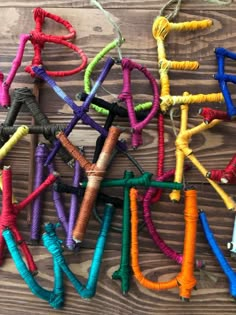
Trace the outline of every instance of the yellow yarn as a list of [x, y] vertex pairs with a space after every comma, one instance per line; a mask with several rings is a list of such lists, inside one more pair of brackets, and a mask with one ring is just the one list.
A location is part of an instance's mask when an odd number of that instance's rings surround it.
[[152, 28], [152, 32], [154, 39], [161, 38], [163, 41], [165, 38], [168, 34], [171, 29], [170, 23], [169, 23], [168, 19], [162, 16], [155, 18]]
[[[176, 139], [176, 170], [174, 182], [182, 182], [184, 162], [184, 156], [188, 157], [191, 161], [204, 177], [206, 177], [207, 171], [205, 168], [194, 155], [192, 150], [189, 146], [189, 142], [192, 136], [205, 130], [209, 129], [213, 127], [221, 122], [221, 120], [216, 119], [208, 124], [202, 123], [190, 129], [187, 129], [188, 111], [188, 105], [182, 105], [181, 108], [181, 128], [179, 133]], [[224, 202], [228, 210], [235, 210], [236, 206], [232, 199], [218, 184], [211, 180], [207, 178], [208, 181], [211, 185], [216, 191]], [[179, 201], [181, 195], [177, 191], [173, 190], [169, 196], [172, 201]], [[185, 93], [184, 97], [189, 96]]]
[[9, 140], [0, 148], [0, 160], [2, 160], [9, 152], [18, 141], [23, 137], [29, 133], [29, 129], [27, 126], [23, 125], [19, 127], [18, 127], [17, 131], [13, 134]]
[[170, 23], [170, 26], [171, 30], [182, 31], [189, 31], [202, 30], [207, 28], [211, 26], [213, 23], [211, 20], [207, 19], [206, 20], [196, 21], [185, 22], [179, 23]]
[[168, 73], [169, 69], [178, 70], [188, 70], [193, 71], [199, 68], [199, 63], [196, 61], [180, 61], [168, 60], [166, 56], [165, 45], [164, 41], [166, 37], [171, 30], [184, 31], [190, 31], [201, 30], [209, 27], [212, 25], [212, 21], [208, 19], [199, 21], [194, 21], [178, 23], [170, 23], [166, 17], [160, 16], [154, 20], [152, 29], [152, 33], [154, 37], [157, 41], [157, 51], [159, 71], [160, 75], [160, 79], [161, 91], [160, 90], [161, 100], [160, 107], [163, 112], [165, 112], [172, 106], [176, 104], [189, 104], [196, 103], [215, 102], [219, 102], [223, 101], [223, 97], [222, 93], [200, 94], [195, 95], [175, 96], [170, 95], [170, 83]]

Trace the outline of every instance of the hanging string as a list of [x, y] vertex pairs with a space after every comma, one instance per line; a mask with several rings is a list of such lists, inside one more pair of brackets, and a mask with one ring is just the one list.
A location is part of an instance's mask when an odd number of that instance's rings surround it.
[[[179, 13], [182, 1], [183, 0], [169, 0], [160, 10], [159, 12], [159, 16], [164, 16], [170, 21], [174, 19], [178, 14]], [[207, 2], [219, 5], [228, 5], [232, 4], [233, 0], [205, 0], [203, 1], [207, 1]], [[176, 5], [173, 11], [166, 15], [164, 13], [167, 8], [168, 10], [170, 6], [171, 8], [172, 3], [173, 4], [176, 3]]]
[[[165, 16], [169, 21], [175, 18], [178, 14], [180, 10], [180, 5], [181, 7], [182, 0], [171, 0], [169, 1], [161, 8], [159, 12], [159, 16]], [[165, 10], [173, 4], [176, 3], [176, 5], [173, 11], [170, 13], [166, 15], [164, 13]]]
[[207, 2], [219, 5], [228, 5], [232, 4], [233, 0], [222, 0], [224, 1], [220, 0], [205, 0], [203, 1], [207, 1]]
[[172, 128], [174, 134], [177, 138], [178, 133], [176, 127], [174, 119], [174, 117], [180, 117], [179, 109], [174, 107], [172, 107], [169, 112], [170, 120], [171, 120]]
[[118, 41], [117, 46], [118, 55], [120, 60], [122, 60], [121, 46], [124, 41], [124, 38], [123, 38], [119, 27], [115, 21], [114, 20], [112, 16], [109, 12], [105, 10], [99, 2], [95, 0], [91, 0], [90, 3], [92, 5], [96, 6], [104, 15], [111, 24], [112, 24], [113, 28], [114, 31], [117, 36]]

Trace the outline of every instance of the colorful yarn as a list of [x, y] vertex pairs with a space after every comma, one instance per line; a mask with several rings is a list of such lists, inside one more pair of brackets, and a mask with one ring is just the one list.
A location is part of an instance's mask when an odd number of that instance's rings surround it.
[[232, 119], [235, 119], [236, 115], [236, 108], [233, 103], [232, 99], [228, 86], [228, 82], [236, 83], [236, 77], [235, 75], [225, 74], [224, 67], [225, 69], [225, 58], [229, 58], [233, 60], [236, 60], [236, 54], [224, 48], [220, 47], [215, 49], [215, 52], [218, 65], [218, 72], [214, 76], [215, 79], [218, 80], [220, 88], [224, 97], [225, 103], [226, 103], [227, 111], [228, 116]]
[[[71, 198], [69, 214], [69, 218], [68, 219], [66, 213], [60, 193], [53, 189], [52, 192], [52, 196], [57, 214], [57, 216], [65, 231], [67, 239], [66, 244], [69, 249], [73, 249], [75, 244], [72, 239], [72, 232], [75, 220], [77, 214], [78, 204], [78, 198], [76, 195], [72, 195]], [[42, 211], [41, 202], [43, 197], [42, 194], [36, 198], [33, 204], [32, 209], [31, 239], [34, 243], [40, 241], [40, 220]], [[44, 143], [40, 143], [37, 147], [35, 156], [36, 162], [35, 182], [34, 184], [37, 188], [42, 182], [44, 178], [44, 163], [48, 155], [49, 151], [47, 147]], [[74, 181], [74, 185], [78, 186], [80, 179], [80, 166], [76, 161], [75, 166]], [[54, 164], [49, 164], [48, 169], [49, 173], [54, 173]]]
[[[35, 151], [35, 160], [34, 189], [35, 189], [43, 182], [44, 174], [44, 167], [43, 165], [46, 158], [48, 154], [48, 151], [45, 143], [39, 143]], [[31, 241], [34, 242], [38, 242], [40, 238], [40, 219], [42, 211], [42, 195], [39, 195], [34, 201], [32, 205], [31, 222]]]
[[[84, 89], [85, 93], [90, 94], [91, 90], [91, 75], [97, 64], [113, 49], [117, 47], [118, 47], [118, 45], [122, 44], [119, 39], [116, 39], [114, 40], [103, 48], [92, 60], [86, 68], [84, 76]], [[109, 111], [105, 109], [100, 106], [101, 105], [96, 105], [95, 103], [91, 103], [91, 107], [98, 112], [104, 115], [108, 115]]]
[[171, 30], [182, 31], [194, 31], [199, 29], [203, 29], [207, 28], [212, 25], [212, 21], [208, 20], [186, 22], [180, 23], [171, 23], [164, 17], [161, 16], [156, 18], [153, 24], [152, 30], [153, 36], [157, 41], [157, 49], [160, 78], [161, 92], [161, 100], [160, 107], [163, 112], [166, 112], [170, 106], [178, 104], [185, 104], [212, 102], [218, 102], [223, 100], [223, 97], [221, 93], [216, 93], [204, 95], [204, 94], [191, 95], [191, 94], [184, 96], [172, 96], [170, 93], [170, 84], [169, 77], [168, 73], [170, 69], [177, 70], [196, 70], [199, 66], [198, 62], [194, 61], [183, 61], [181, 62], [168, 60], [166, 57], [165, 44], [164, 42], [166, 37]]
[[[215, 119], [208, 124], [202, 123], [190, 129], [187, 129], [188, 109], [188, 105], [186, 104], [181, 106], [181, 130], [176, 139], [176, 143], [177, 153], [182, 152], [176, 156], [176, 172], [174, 181], [178, 182], [178, 181], [182, 182], [182, 168], [184, 156], [191, 160], [191, 161], [205, 178], [208, 172], [195, 156], [192, 150], [189, 146], [189, 142], [192, 136], [198, 133], [211, 128], [220, 123], [222, 120]], [[216, 183], [212, 179], [206, 178], [211, 185], [219, 195], [224, 202], [228, 210], [233, 210], [235, 207], [235, 203], [231, 197]], [[178, 196], [172, 193], [169, 197], [173, 200], [177, 200]]]
[[29, 129], [27, 126], [23, 125], [19, 127], [18, 127], [15, 133], [9, 139], [0, 149], [0, 160], [4, 160], [3, 159], [22, 138], [28, 134], [29, 130]]
[[[7, 228], [11, 230], [13, 234], [15, 239], [18, 243], [22, 250], [25, 256], [27, 263], [30, 272], [35, 273], [37, 269], [30, 252], [17, 227], [17, 223], [16, 222], [18, 213], [23, 209], [31, 202], [44, 190], [56, 180], [57, 174], [50, 174], [44, 182], [27, 197], [24, 200], [17, 204], [12, 203], [12, 175], [11, 168], [4, 166], [2, 173], [2, 212], [0, 218], [0, 227], [1, 231]], [[0, 238], [0, 264], [2, 264], [5, 245], [4, 240], [1, 233]]]
[[203, 117], [204, 123], [208, 124], [209, 123], [215, 119], [221, 119], [219, 120], [229, 121], [230, 119], [230, 118], [226, 112], [218, 110], [215, 110], [211, 108], [204, 107], [200, 109], [199, 114]]
[[211, 248], [211, 249], [215, 256], [220, 266], [227, 278], [229, 282], [229, 289], [230, 295], [234, 298], [236, 298], [236, 275], [235, 273], [224, 256], [222, 251], [217, 243], [212, 231], [210, 228], [205, 212], [201, 210], [199, 214], [200, 221], [206, 238]]
[[[97, 90], [102, 83], [105, 79], [109, 71], [115, 62], [112, 58], [108, 58], [106, 63], [95, 84], [91, 92], [85, 101], [79, 108], [70, 97], [65, 94], [63, 90], [59, 87], [53, 79], [48, 76], [43, 68], [37, 67], [33, 67], [34, 72], [43, 79], [50, 85], [60, 98], [61, 98], [72, 108], [74, 112], [74, 116], [64, 131], [65, 135], [68, 136], [76, 124], [80, 119], [86, 124], [90, 125], [91, 127], [95, 129], [105, 137], [107, 136], [107, 132], [104, 128], [99, 125], [86, 113], [92, 100], [95, 95]], [[57, 141], [54, 145], [53, 149], [46, 160], [45, 165], [50, 164], [58, 150], [61, 146], [60, 141]], [[126, 147], [124, 143], [118, 142], [117, 146], [118, 145], [121, 150], [125, 150]]]
[[51, 225], [46, 225], [46, 233], [44, 233], [42, 237], [44, 245], [47, 249], [52, 255], [54, 260], [69, 279], [79, 295], [83, 298], [91, 298], [95, 295], [96, 291], [96, 287], [98, 279], [103, 255], [108, 232], [111, 222], [114, 211], [114, 207], [110, 204], [106, 204], [104, 211], [103, 221], [97, 241], [89, 273], [89, 276], [86, 285], [84, 285], [78, 280], [74, 274], [70, 269], [67, 264], [62, 254], [61, 242], [58, 238], [55, 232], [55, 228]]
[[[35, 121], [35, 124], [44, 127], [44, 135], [45, 139], [49, 141], [53, 146], [56, 140], [56, 139], [54, 134], [49, 133], [46, 126], [50, 124], [50, 122], [47, 116], [41, 111], [40, 106], [35, 96], [30, 89], [26, 88], [20, 88], [15, 91], [15, 94], [18, 99], [21, 100], [24, 105], [28, 108], [32, 115]], [[60, 148], [58, 152], [58, 154], [64, 162], [70, 166], [73, 166], [73, 160], [71, 156], [69, 154], [64, 148]], [[55, 124], [51, 125], [54, 126], [54, 131], [57, 125], [53, 125]], [[65, 127], [63, 128], [61, 125], [60, 130], [64, 129]]]
[[[125, 102], [128, 112], [130, 123], [132, 130], [132, 135], [131, 139], [132, 147], [135, 148], [142, 144], [142, 129], [149, 123], [152, 118], [156, 115], [159, 108], [159, 96], [157, 84], [155, 79], [147, 69], [141, 65], [136, 63], [129, 59], [125, 58], [121, 59], [121, 63], [123, 74], [123, 86], [122, 91], [118, 97], [118, 99]], [[144, 74], [144, 75], [149, 81], [152, 88], [153, 94], [153, 98], [152, 107], [150, 112], [144, 120], [138, 122], [135, 114], [133, 101], [131, 89], [131, 71], [136, 69]]]
[[97, 197], [101, 182], [103, 178], [110, 159], [110, 157], [115, 147], [119, 137], [121, 130], [115, 127], [111, 127], [97, 162], [94, 164], [91, 163], [72, 145], [63, 132], [60, 132], [57, 136], [61, 143], [80, 164], [82, 168], [86, 171], [88, 179], [88, 184], [86, 188], [84, 196], [80, 207], [79, 214], [77, 218], [73, 233], [73, 238], [76, 243], [79, 243], [83, 240], [89, 219], [94, 205]]
[[[164, 182], [153, 180], [151, 179], [152, 175], [152, 174], [148, 172], [144, 172], [141, 176], [134, 177], [127, 179], [104, 179], [101, 183], [101, 188], [108, 187], [130, 187], [142, 186], [147, 188], [152, 187], [167, 189], [176, 189], [180, 190], [184, 188], [182, 183], [168, 182]], [[84, 181], [81, 183], [81, 187], [83, 188], [87, 187], [88, 183], [88, 182]]]
[[[75, 243], [73, 239], [73, 229], [75, 224], [79, 206], [79, 199], [77, 195], [71, 195], [70, 204], [69, 214], [68, 223], [68, 229], [66, 241], [66, 246], [70, 249], [74, 249], [75, 245]], [[75, 161], [74, 173], [73, 182], [73, 187], [77, 189], [79, 186], [80, 181], [82, 178], [82, 170], [80, 165], [78, 161]], [[83, 150], [84, 149], [80, 148], [81, 153], [83, 154]]]
[[[161, 237], [156, 228], [152, 219], [151, 213], [150, 204], [152, 200], [153, 193], [155, 192], [155, 188], [149, 188], [146, 192], [143, 198], [143, 215], [149, 234], [153, 240], [156, 246], [168, 257], [175, 261], [179, 264], [182, 264], [183, 260], [183, 255], [178, 253], [168, 246], [165, 242]], [[175, 171], [174, 169], [167, 172], [161, 177], [157, 178], [159, 179], [157, 180], [164, 181], [175, 175]], [[201, 268], [204, 266], [204, 262], [200, 260], [196, 260], [195, 264], [197, 268]], [[189, 167], [185, 167], [186, 171]]]
[[[75, 187], [64, 183], [60, 180], [57, 180], [53, 185], [53, 187], [56, 192], [63, 193], [75, 194], [76, 195], [81, 198], [84, 194], [84, 188], [81, 188], [81, 186]], [[123, 206], [123, 200], [120, 198], [112, 196], [110, 196], [101, 192], [100, 191], [97, 198], [97, 202], [103, 203], [109, 203], [113, 204], [115, 208], [119, 208]]]
[[[6, 79], [4, 81], [4, 76], [2, 72], [0, 72], [0, 104], [3, 106], [10, 106], [10, 99], [9, 90], [17, 71], [21, 64], [26, 43], [29, 41], [32, 43], [34, 51], [34, 56], [31, 64], [25, 68], [25, 71], [29, 73], [34, 77], [34, 73], [32, 70], [32, 66], [38, 66], [43, 64], [41, 54], [43, 48], [45, 43], [48, 42], [57, 44], [65, 46], [73, 50], [80, 55], [82, 61], [81, 65], [76, 68], [72, 70], [64, 71], [47, 71], [48, 75], [53, 76], [68, 76], [79, 72], [85, 68], [87, 63], [87, 57], [81, 49], [67, 40], [74, 38], [76, 34], [75, 30], [69, 22], [56, 15], [50, 13], [40, 8], [36, 8], [34, 11], [35, 29], [28, 34], [20, 34], [20, 42], [17, 53], [16, 58], [13, 60], [12, 67]], [[42, 32], [42, 26], [44, 22], [45, 18], [51, 19], [58, 23], [62, 24], [69, 32], [69, 34], [60, 36], [46, 34]]]
[[[110, 103], [102, 99], [95, 97], [93, 99], [94, 104], [98, 105], [103, 108], [107, 110], [108, 114], [106, 120], [104, 124], [104, 129], [109, 130], [109, 129], [112, 125], [116, 117], [116, 116], [123, 117], [128, 117], [128, 113], [127, 109], [121, 106], [116, 102]], [[105, 141], [105, 138], [101, 135], [97, 138], [93, 158], [93, 162], [94, 164], [97, 160], [99, 155], [102, 149], [102, 147]], [[140, 111], [136, 113], [137, 120], [142, 120], [146, 118], [149, 112], [145, 111]], [[133, 157], [128, 154], [130, 153], [122, 151], [124, 152], [121, 152], [126, 155], [130, 160], [139, 170], [140, 172], [140, 165], [136, 163], [135, 162]], [[88, 95], [89, 94], [83, 93], [82, 93], [78, 96], [81, 101], [85, 101]]]
[[231, 184], [235, 184], [236, 182], [236, 154], [234, 154], [232, 158], [224, 170], [214, 169], [208, 172], [206, 176], [212, 180], [226, 184], [228, 183]]
[[32, 274], [28, 269], [23, 259], [15, 241], [12, 231], [8, 229], [4, 229], [2, 233], [3, 236], [8, 248], [14, 262], [19, 273], [28, 286], [32, 293], [38, 297], [49, 302], [49, 303], [53, 308], [58, 309], [62, 307], [64, 303], [64, 294], [63, 279], [63, 275], [61, 270], [57, 262], [53, 259], [54, 279], [54, 286], [53, 291], [46, 290], [39, 285]]
[[[122, 229], [122, 243], [121, 252], [120, 265], [118, 269], [112, 274], [112, 278], [116, 280], [120, 280], [121, 282], [121, 290], [123, 295], [127, 294], [129, 290], [130, 284], [131, 271], [130, 262], [130, 199], [129, 201], [130, 187], [128, 186], [124, 186], [123, 195], [124, 202], [123, 203]], [[123, 176], [124, 181], [128, 181], [130, 179], [134, 176], [133, 172], [129, 171], [125, 171], [124, 174], [124, 178]]]
[[183, 260], [181, 268], [181, 272], [175, 277], [171, 280], [166, 282], [153, 282], [145, 278], [140, 269], [138, 259], [138, 253], [139, 255], [138, 246], [137, 230], [138, 218], [137, 200], [138, 192], [135, 188], [131, 188], [130, 195], [131, 219], [131, 263], [134, 274], [135, 277], [140, 284], [145, 287], [154, 290], [165, 290], [176, 287], [179, 287], [179, 292], [181, 300], [185, 301], [189, 301], [192, 289], [196, 286], [196, 280], [194, 276], [194, 261], [196, 241], [197, 223], [197, 209], [196, 190], [189, 190], [185, 191], [185, 208], [184, 212], [185, 222], [185, 234], [183, 256]]

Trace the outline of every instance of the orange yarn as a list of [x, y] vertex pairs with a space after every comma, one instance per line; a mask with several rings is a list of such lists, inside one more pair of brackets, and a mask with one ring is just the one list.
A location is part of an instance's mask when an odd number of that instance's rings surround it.
[[144, 277], [140, 268], [138, 258], [139, 253], [138, 246], [138, 212], [137, 201], [138, 191], [131, 187], [130, 194], [131, 222], [131, 264], [135, 277], [141, 285], [149, 289], [156, 290], [165, 290], [176, 287], [179, 287], [179, 293], [181, 298], [185, 300], [189, 300], [192, 290], [196, 284], [196, 280], [194, 276], [195, 250], [197, 226], [198, 215], [197, 204], [197, 194], [196, 190], [189, 190], [185, 191], [185, 208], [184, 212], [185, 224], [185, 234], [183, 256], [183, 262], [181, 268], [181, 272], [174, 278], [169, 281], [165, 282], [155, 282], [151, 281]]

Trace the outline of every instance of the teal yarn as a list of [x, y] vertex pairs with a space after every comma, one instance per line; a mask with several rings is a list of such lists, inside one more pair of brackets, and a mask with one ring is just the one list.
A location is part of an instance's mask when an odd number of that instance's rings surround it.
[[109, 229], [112, 219], [114, 212], [114, 208], [112, 204], [106, 204], [105, 206], [103, 219], [96, 245], [92, 261], [88, 278], [86, 286], [84, 285], [77, 279], [75, 275], [68, 266], [62, 253], [61, 241], [57, 237], [55, 229], [50, 223], [45, 226], [46, 233], [43, 234], [42, 239], [44, 245], [51, 254], [54, 259], [68, 278], [78, 293], [81, 297], [86, 299], [91, 298], [95, 295], [98, 278], [105, 246]]
[[[153, 187], [167, 189], [172, 189], [179, 190], [183, 189], [183, 185], [182, 183], [172, 182], [165, 182], [153, 180], [150, 178], [154, 175], [148, 172], [144, 172], [144, 173], [137, 177], [128, 178], [128, 179], [123, 178], [119, 179], [103, 179], [101, 183], [101, 188], [108, 187], [120, 187], [118, 186], [127, 187], [137, 187], [135, 186]], [[85, 181], [81, 183], [81, 188], [86, 188], [87, 184], [87, 181]]]
[[64, 303], [64, 294], [63, 279], [63, 275], [60, 268], [58, 263], [53, 259], [54, 275], [54, 286], [53, 291], [46, 290], [39, 285], [31, 273], [28, 269], [24, 261], [18, 248], [12, 233], [9, 229], [5, 229], [2, 234], [5, 240], [10, 253], [18, 271], [34, 295], [42, 299], [47, 301], [53, 308], [58, 309], [62, 307]]
[[[124, 200], [123, 205], [122, 228], [122, 247], [121, 252], [120, 265], [119, 269], [114, 272], [112, 276], [113, 279], [117, 280], [117, 279], [121, 280], [121, 290], [124, 295], [128, 293], [130, 285], [131, 268], [130, 263], [130, 228], [131, 230], [130, 221], [130, 197], [129, 199], [130, 187], [125, 185], [123, 195]], [[130, 179], [134, 177], [134, 175], [132, 171], [128, 171], [126, 170], [124, 174], [123, 180], [127, 182]]]

